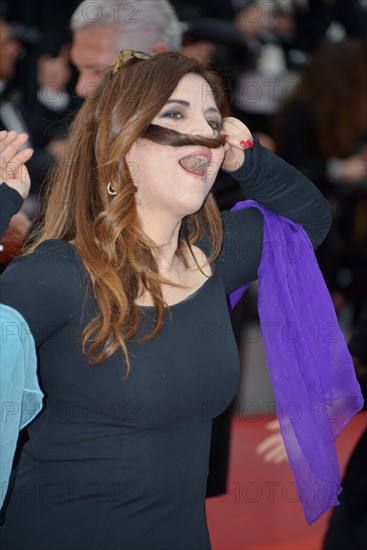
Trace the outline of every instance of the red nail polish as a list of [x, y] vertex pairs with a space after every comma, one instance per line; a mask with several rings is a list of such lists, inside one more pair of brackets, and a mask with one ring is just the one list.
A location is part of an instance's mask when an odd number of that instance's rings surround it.
[[253, 147], [254, 143], [254, 140], [251, 138], [247, 140], [248, 147]]
[[250, 148], [249, 147], [248, 143], [244, 141], [240, 141], [240, 146], [244, 149]]

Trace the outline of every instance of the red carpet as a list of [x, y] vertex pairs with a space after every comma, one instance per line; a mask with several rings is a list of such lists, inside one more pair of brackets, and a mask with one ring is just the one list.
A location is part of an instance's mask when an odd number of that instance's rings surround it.
[[[309, 527], [304, 519], [302, 508], [298, 500], [293, 477], [287, 462], [280, 465], [268, 464], [255, 454], [255, 447], [270, 433], [264, 429], [269, 418], [257, 419], [240, 419], [233, 417], [230, 466], [227, 495], [207, 499], [207, 510], [209, 527], [213, 550], [321, 550], [323, 536], [327, 527], [329, 512]], [[344, 429], [338, 439], [336, 444], [342, 472], [355, 445], [366, 426], [367, 418], [366, 411], [357, 414]]]

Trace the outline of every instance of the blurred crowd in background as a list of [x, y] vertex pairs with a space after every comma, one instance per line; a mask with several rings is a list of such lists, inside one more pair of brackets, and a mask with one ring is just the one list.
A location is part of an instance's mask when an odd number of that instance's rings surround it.
[[[367, 2], [363, 0], [257, 0], [171, 0], [180, 22], [180, 44], [183, 52], [220, 68], [227, 84], [233, 115], [242, 120], [263, 143], [307, 175], [326, 195], [333, 207], [334, 222], [327, 239], [317, 252], [319, 263], [340, 318], [350, 327], [355, 323], [367, 295], [367, 62]], [[47, 182], [46, 173], [54, 159], [63, 155], [63, 145], [73, 115], [89, 92], [78, 81], [78, 72], [71, 59], [72, 32], [70, 22], [79, 0], [12, 0], [0, 2], [0, 129], [26, 130], [35, 153], [29, 164], [32, 181], [32, 193], [5, 238], [13, 241], [12, 247], [4, 247], [1, 262], [8, 262], [7, 250], [13, 254], [39, 209]], [[84, 16], [97, 22], [99, 3], [90, 1]], [[231, 195], [229, 182], [228, 193], [220, 193], [220, 207], [230, 208], [236, 195]], [[132, 20], [135, 2], [130, 2]]]

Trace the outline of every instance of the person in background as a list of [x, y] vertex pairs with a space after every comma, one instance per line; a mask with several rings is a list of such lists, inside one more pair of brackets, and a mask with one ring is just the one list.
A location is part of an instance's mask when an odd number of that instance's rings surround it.
[[80, 107], [81, 101], [74, 92], [76, 70], [71, 66], [69, 53], [71, 38], [69, 26], [70, 17], [79, 0], [55, 0], [51, 3], [46, 0], [30, 0], [26, 2], [19, 0], [0, 0], [0, 5], [11, 24], [14, 35], [25, 45], [20, 59], [15, 83], [23, 104], [31, 111], [39, 126], [40, 144], [46, 149], [49, 144], [53, 154], [58, 154], [73, 112]]
[[147, 2], [143, 0], [110, 2], [103, 2], [94, 9], [89, 0], [84, 0], [76, 9], [71, 18], [71, 28], [73, 35], [71, 58], [79, 73], [76, 88], [77, 94], [82, 97], [87, 97], [93, 94], [98, 84], [105, 73], [115, 62], [120, 50], [131, 49], [141, 50], [153, 53], [178, 50], [181, 46], [181, 26], [173, 9], [169, 2], [165, 0], [151, 0]]
[[283, 44], [284, 38], [292, 34], [294, 28], [293, 13], [293, 6], [288, 3], [278, 2], [273, 6], [268, 2], [257, 0], [256, 2], [238, 3], [234, 21], [250, 53], [248, 65], [237, 77], [234, 88], [233, 100], [234, 112], [238, 118], [250, 125], [264, 145], [275, 152], [275, 144], [273, 138], [273, 123], [274, 117], [278, 111], [284, 87], [290, 79]]
[[[335, 507], [330, 518], [328, 529], [325, 535], [323, 546], [323, 550], [343, 550], [348, 547], [358, 550], [364, 550], [366, 546], [367, 524], [367, 471], [366, 467], [367, 461], [367, 427], [357, 443], [348, 462], [342, 483], [343, 489], [340, 501], [340, 506]], [[361, 315], [357, 322], [348, 346], [353, 359], [357, 377], [366, 403], [367, 397], [367, 302], [365, 302]]]
[[278, 154], [309, 177], [329, 199], [333, 207], [333, 223], [329, 235], [317, 253], [319, 264], [333, 297], [335, 306], [340, 313], [348, 307], [352, 313], [352, 319], [359, 314], [360, 305], [366, 297], [367, 257], [367, 54], [366, 45], [358, 39], [349, 39], [339, 42], [326, 41], [322, 43], [279, 113], [276, 132]]
[[9, 131], [13, 129], [20, 133], [27, 132], [28, 138], [25, 147], [34, 148], [34, 153], [28, 162], [28, 168], [33, 179], [31, 193], [22, 207], [22, 211], [17, 213], [12, 219], [8, 230], [3, 237], [0, 253], [1, 270], [7, 262], [19, 252], [25, 236], [31, 225], [31, 219], [37, 210], [36, 194], [51, 158], [50, 154], [41, 147], [38, 140], [38, 128], [33, 116], [22, 102], [18, 100], [12, 86], [16, 74], [18, 57], [22, 49], [22, 44], [13, 34], [11, 26], [5, 19], [0, 17], [0, 131], [4, 130]]

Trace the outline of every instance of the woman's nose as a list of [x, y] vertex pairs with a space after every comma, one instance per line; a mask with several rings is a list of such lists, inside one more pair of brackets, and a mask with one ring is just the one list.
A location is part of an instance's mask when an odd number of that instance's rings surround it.
[[205, 117], [197, 117], [192, 123], [190, 130], [190, 133], [194, 135], [199, 135], [205, 137], [213, 137], [214, 132], [212, 127], [209, 124]]

